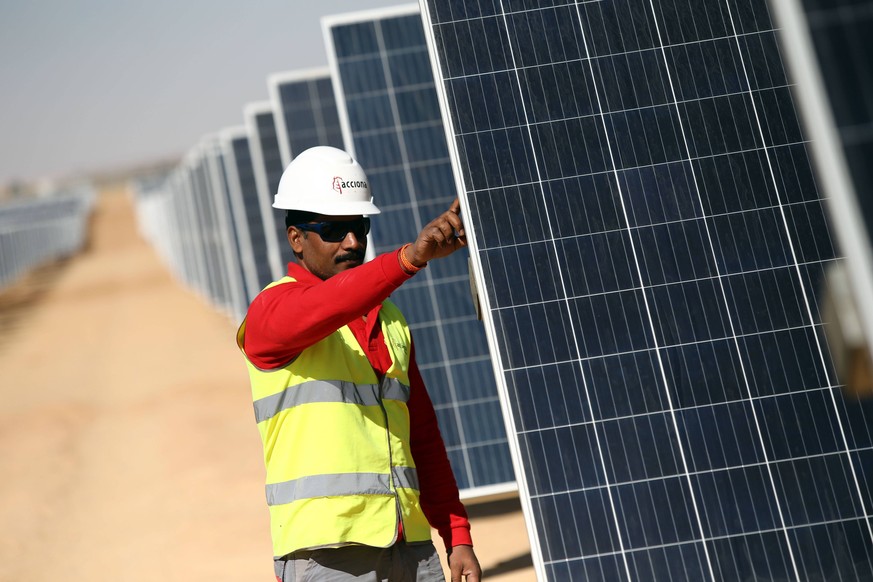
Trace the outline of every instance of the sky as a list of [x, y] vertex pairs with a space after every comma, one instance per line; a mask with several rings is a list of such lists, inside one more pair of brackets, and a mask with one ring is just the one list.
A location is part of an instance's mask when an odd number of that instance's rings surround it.
[[122, 0], [0, 0], [0, 185], [21, 181], [69, 177], [181, 156], [204, 135], [243, 123], [242, 110], [245, 103], [268, 99], [266, 79], [272, 73], [327, 65], [320, 20], [322, 16], [416, 2], [392, 0], [252, 0], [248, 2], [225, 0], [150, 0], [146, 3]]

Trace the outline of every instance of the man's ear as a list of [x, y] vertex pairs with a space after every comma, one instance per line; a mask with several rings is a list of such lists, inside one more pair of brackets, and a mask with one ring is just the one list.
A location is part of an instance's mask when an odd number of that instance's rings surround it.
[[303, 249], [302, 244], [302, 239], [305, 238], [305, 234], [300, 230], [293, 226], [287, 227], [287, 238], [290, 246], [295, 254], [301, 253]]

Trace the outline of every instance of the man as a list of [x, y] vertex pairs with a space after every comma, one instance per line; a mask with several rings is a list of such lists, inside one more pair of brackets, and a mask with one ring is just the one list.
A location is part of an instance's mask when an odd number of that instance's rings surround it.
[[444, 581], [441, 564], [430, 538], [431, 525], [445, 541], [453, 581], [479, 582], [482, 573], [472, 547], [467, 518], [437, 425], [435, 413], [416, 364], [409, 328], [400, 311], [386, 297], [431, 261], [449, 255], [467, 244], [457, 202], [423, 229], [415, 241], [364, 264], [370, 216], [381, 212], [373, 203], [366, 176], [359, 164], [341, 149], [319, 146], [302, 152], [284, 171], [273, 206], [286, 210], [287, 238], [298, 263], [289, 263], [288, 276], [268, 286], [253, 301], [238, 334], [238, 343], [248, 361], [257, 423], [263, 442], [277, 581]]

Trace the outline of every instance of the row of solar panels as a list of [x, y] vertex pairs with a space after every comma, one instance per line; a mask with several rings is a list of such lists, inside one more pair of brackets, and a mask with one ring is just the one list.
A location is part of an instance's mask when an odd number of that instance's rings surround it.
[[90, 186], [80, 186], [44, 197], [8, 203], [0, 206], [0, 289], [11, 284], [31, 269], [51, 260], [67, 257], [82, 249], [87, 237], [88, 222], [94, 202], [94, 192]]
[[[235, 314], [232, 283], [246, 280], [243, 297], [282, 273], [284, 229], [268, 207], [284, 164], [299, 151], [290, 140], [331, 120], [320, 136], [341, 135], [343, 146], [365, 166], [382, 213], [374, 223], [371, 245], [380, 253], [411, 239], [422, 225], [459, 193], [470, 240], [469, 260], [482, 304], [484, 331], [469, 300], [467, 256], [436, 262], [393, 297], [411, 319], [418, 353], [459, 483], [468, 496], [507, 492], [516, 475], [539, 578], [550, 580], [870, 579], [873, 575], [873, 405], [845, 398], [835, 376], [819, 308], [825, 273], [839, 258], [781, 55], [767, 0], [633, 0], [535, 3], [518, 0], [425, 0], [418, 6], [324, 18], [330, 82], [307, 94], [326, 104], [331, 89], [337, 113], [300, 105], [301, 88], [260, 111], [246, 107], [251, 202], [234, 189], [246, 172], [219, 133], [197, 147], [168, 183], [142, 199], [152, 205], [148, 230], [186, 280]], [[243, 247], [257, 244], [251, 219], [241, 222], [234, 208], [261, 209], [262, 256], [255, 262]], [[263, 279], [249, 286], [245, 268], [269, 264]]]

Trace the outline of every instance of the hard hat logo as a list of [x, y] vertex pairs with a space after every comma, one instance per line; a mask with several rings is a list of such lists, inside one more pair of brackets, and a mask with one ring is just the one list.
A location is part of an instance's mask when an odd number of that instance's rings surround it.
[[368, 183], [363, 180], [344, 180], [340, 177], [337, 176], [333, 178], [332, 185], [332, 189], [338, 193], [343, 195], [343, 189], [348, 189], [352, 188], [357, 189], [369, 189]]

